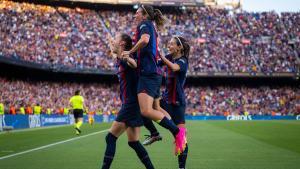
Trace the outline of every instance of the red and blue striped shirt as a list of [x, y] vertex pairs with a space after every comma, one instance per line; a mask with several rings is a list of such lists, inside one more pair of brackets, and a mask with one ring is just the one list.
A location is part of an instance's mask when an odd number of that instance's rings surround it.
[[158, 51], [157, 32], [152, 21], [148, 20], [144, 21], [142, 21], [137, 27], [135, 34], [135, 42], [136, 44], [143, 34], [148, 34], [150, 37], [149, 41], [147, 45], [141, 49], [137, 51], [137, 56], [138, 74], [141, 75], [161, 74], [161, 70], [158, 66], [159, 53]]
[[137, 73], [136, 69], [132, 68], [125, 62], [118, 59], [117, 62], [116, 66], [118, 70], [117, 69], [117, 74], [120, 84], [120, 98], [122, 102], [122, 104], [127, 104], [135, 102], [137, 102]]
[[168, 67], [165, 69], [167, 73], [166, 74], [166, 83], [165, 90], [163, 93], [162, 98], [169, 104], [182, 105], [186, 105], [184, 87], [186, 79], [188, 67], [188, 62], [186, 58], [185, 57], [181, 57], [177, 59], [173, 59], [171, 55], [167, 55], [166, 58], [171, 61], [171, 62], [179, 65], [180, 69], [179, 71], [174, 72], [169, 68]]

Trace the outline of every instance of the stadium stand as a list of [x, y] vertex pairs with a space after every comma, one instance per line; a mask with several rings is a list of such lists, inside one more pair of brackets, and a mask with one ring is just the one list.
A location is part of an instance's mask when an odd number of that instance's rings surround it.
[[[251, 13], [243, 11], [236, 14], [224, 9], [218, 9], [207, 7], [189, 7], [184, 10], [176, 9], [165, 13], [169, 23], [160, 34], [161, 41], [160, 46], [166, 53], [167, 43], [172, 34], [186, 37], [192, 45], [189, 61], [189, 73], [214, 72], [282, 73], [299, 73], [299, 67], [297, 62], [300, 51], [299, 17], [300, 13], [286, 13], [278, 14], [273, 12]], [[114, 35], [118, 32], [125, 32], [134, 37], [135, 25], [128, 26], [128, 21], [132, 21], [135, 13], [131, 9], [115, 10], [100, 9], [94, 10], [89, 9], [42, 5], [9, 1], [0, 1], [0, 58], [13, 59], [20, 63], [24, 61], [30, 62], [40, 65], [51, 65], [55, 68], [73, 68], [81, 70], [89, 69], [108, 70], [114, 70], [114, 61], [108, 49], [106, 37], [108, 32]], [[269, 115], [273, 112], [282, 115], [293, 115], [299, 113], [296, 107], [299, 103], [299, 87], [288, 86], [284, 87], [261, 86], [257, 88], [242, 86], [237, 87], [220, 85], [215, 87], [196, 87], [190, 86], [186, 87], [187, 99], [187, 114], [211, 115], [240, 114], [247, 112], [253, 115]], [[76, 89], [82, 89], [89, 110], [96, 112], [107, 112], [116, 109], [120, 104], [117, 85], [93, 84], [80, 84], [61, 82], [27, 82], [23, 80], [11, 80], [1, 77], [0, 99], [6, 106], [6, 114], [12, 106], [20, 113], [20, 107], [33, 106], [40, 102], [44, 113], [49, 109], [54, 113], [58, 114], [60, 109], [68, 106], [68, 99]]]
[[[185, 10], [170, 12], [166, 14], [170, 23], [161, 34], [162, 46], [165, 50], [168, 39], [173, 35], [180, 35], [189, 39], [192, 45], [189, 72], [244, 72], [253, 73], [260, 72], [264, 73], [281, 72], [294, 73], [300, 71], [296, 61], [299, 54], [299, 13], [284, 13], [280, 15], [273, 12], [251, 13], [246, 12], [232, 13], [224, 9], [216, 9], [208, 7], [190, 7]], [[129, 21], [133, 19], [134, 13], [130, 10], [125, 11], [111, 10], [94, 10], [78, 8], [55, 7], [8, 1], [0, 1], [0, 8], [1, 14], [0, 28], [3, 33], [1, 34], [0, 55], [37, 63], [79, 68], [90, 68], [106, 70], [114, 70], [113, 61], [107, 47], [106, 36], [107, 32], [115, 33], [121, 31], [133, 35], [135, 25], [127, 26]], [[294, 40], [294, 45], [290, 44], [290, 40]]]
[[[234, 87], [230, 86], [202, 87], [192, 87], [190, 86], [186, 88], [187, 106], [187, 113], [196, 115], [226, 115], [226, 113], [234, 115], [239, 115], [244, 114], [246, 110], [251, 115], [272, 115], [272, 112], [278, 115], [295, 115], [298, 113], [296, 105], [300, 105], [300, 91], [299, 87], [274, 87], [262, 86], [257, 88], [253, 88], [244, 86]], [[16, 108], [18, 114], [20, 114], [20, 107], [32, 107], [39, 103], [43, 108], [43, 112], [44, 114], [49, 107], [54, 114], [59, 114], [61, 108], [70, 107], [68, 102], [75, 90], [80, 89], [85, 99], [89, 111], [96, 112], [112, 112], [122, 105], [119, 96], [119, 92], [118, 85], [94, 84], [57, 82], [35, 82], [16, 80], [11, 80], [4, 78], [0, 78], [0, 83], [3, 84], [0, 90], [1, 95], [0, 100], [6, 105], [6, 113], [10, 113], [8, 108], [12, 106]]]

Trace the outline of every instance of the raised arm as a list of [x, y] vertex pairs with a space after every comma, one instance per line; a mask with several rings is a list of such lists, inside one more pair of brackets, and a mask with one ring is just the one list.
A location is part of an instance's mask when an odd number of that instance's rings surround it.
[[180, 67], [177, 63], [173, 63], [167, 59], [164, 55], [160, 55], [161, 59], [166, 66], [167, 64], [168, 68], [169, 68], [174, 72], [181, 70], [180, 69]]

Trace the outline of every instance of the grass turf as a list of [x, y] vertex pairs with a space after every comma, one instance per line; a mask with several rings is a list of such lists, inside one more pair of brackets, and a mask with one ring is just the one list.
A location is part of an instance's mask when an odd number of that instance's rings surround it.
[[[300, 169], [300, 121], [187, 121], [188, 132], [189, 154], [187, 165], [188, 169]], [[89, 136], [43, 149], [12, 157], [0, 160], [0, 169], [95, 169], [100, 168], [105, 148], [105, 133], [98, 134]], [[0, 158], [7, 155], [16, 153], [57, 142], [77, 137], [72, 126], [62, 126], [64, 127], [49, 128], [37, 130], [28, 130], [16, 132], [0, 134]], [[164, 128], [157, 127], [163, 136], [163, 141], [154, 144], [146, 148], [156, 169], [177, 169], [177, 158], [173, 154], [173, 138]], [[111, 168], [114, 169], [140, 169], [144, 168], [139, 161], [134, 152], [127, 144], [127, 138], [125, 134], [118, 139], [116, 155]], [[97, 124], [92, 127], [86, 124], [82, 128], [84, 135], [109, 128], [111, 124]], [[143, 128], [141, 136], [147, 132]]]

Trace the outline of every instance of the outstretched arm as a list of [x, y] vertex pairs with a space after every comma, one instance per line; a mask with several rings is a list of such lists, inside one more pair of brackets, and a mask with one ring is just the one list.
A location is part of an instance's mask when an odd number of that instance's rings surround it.
[[115, 58], [119, 58], [116, 52], [114, 52], [114, 45], [113, 41], [114, 41], [112, 36], [110, 35], [112, 34], [107, 34], [108, 43], [110, 50], [112, 54], [112, 57]]

